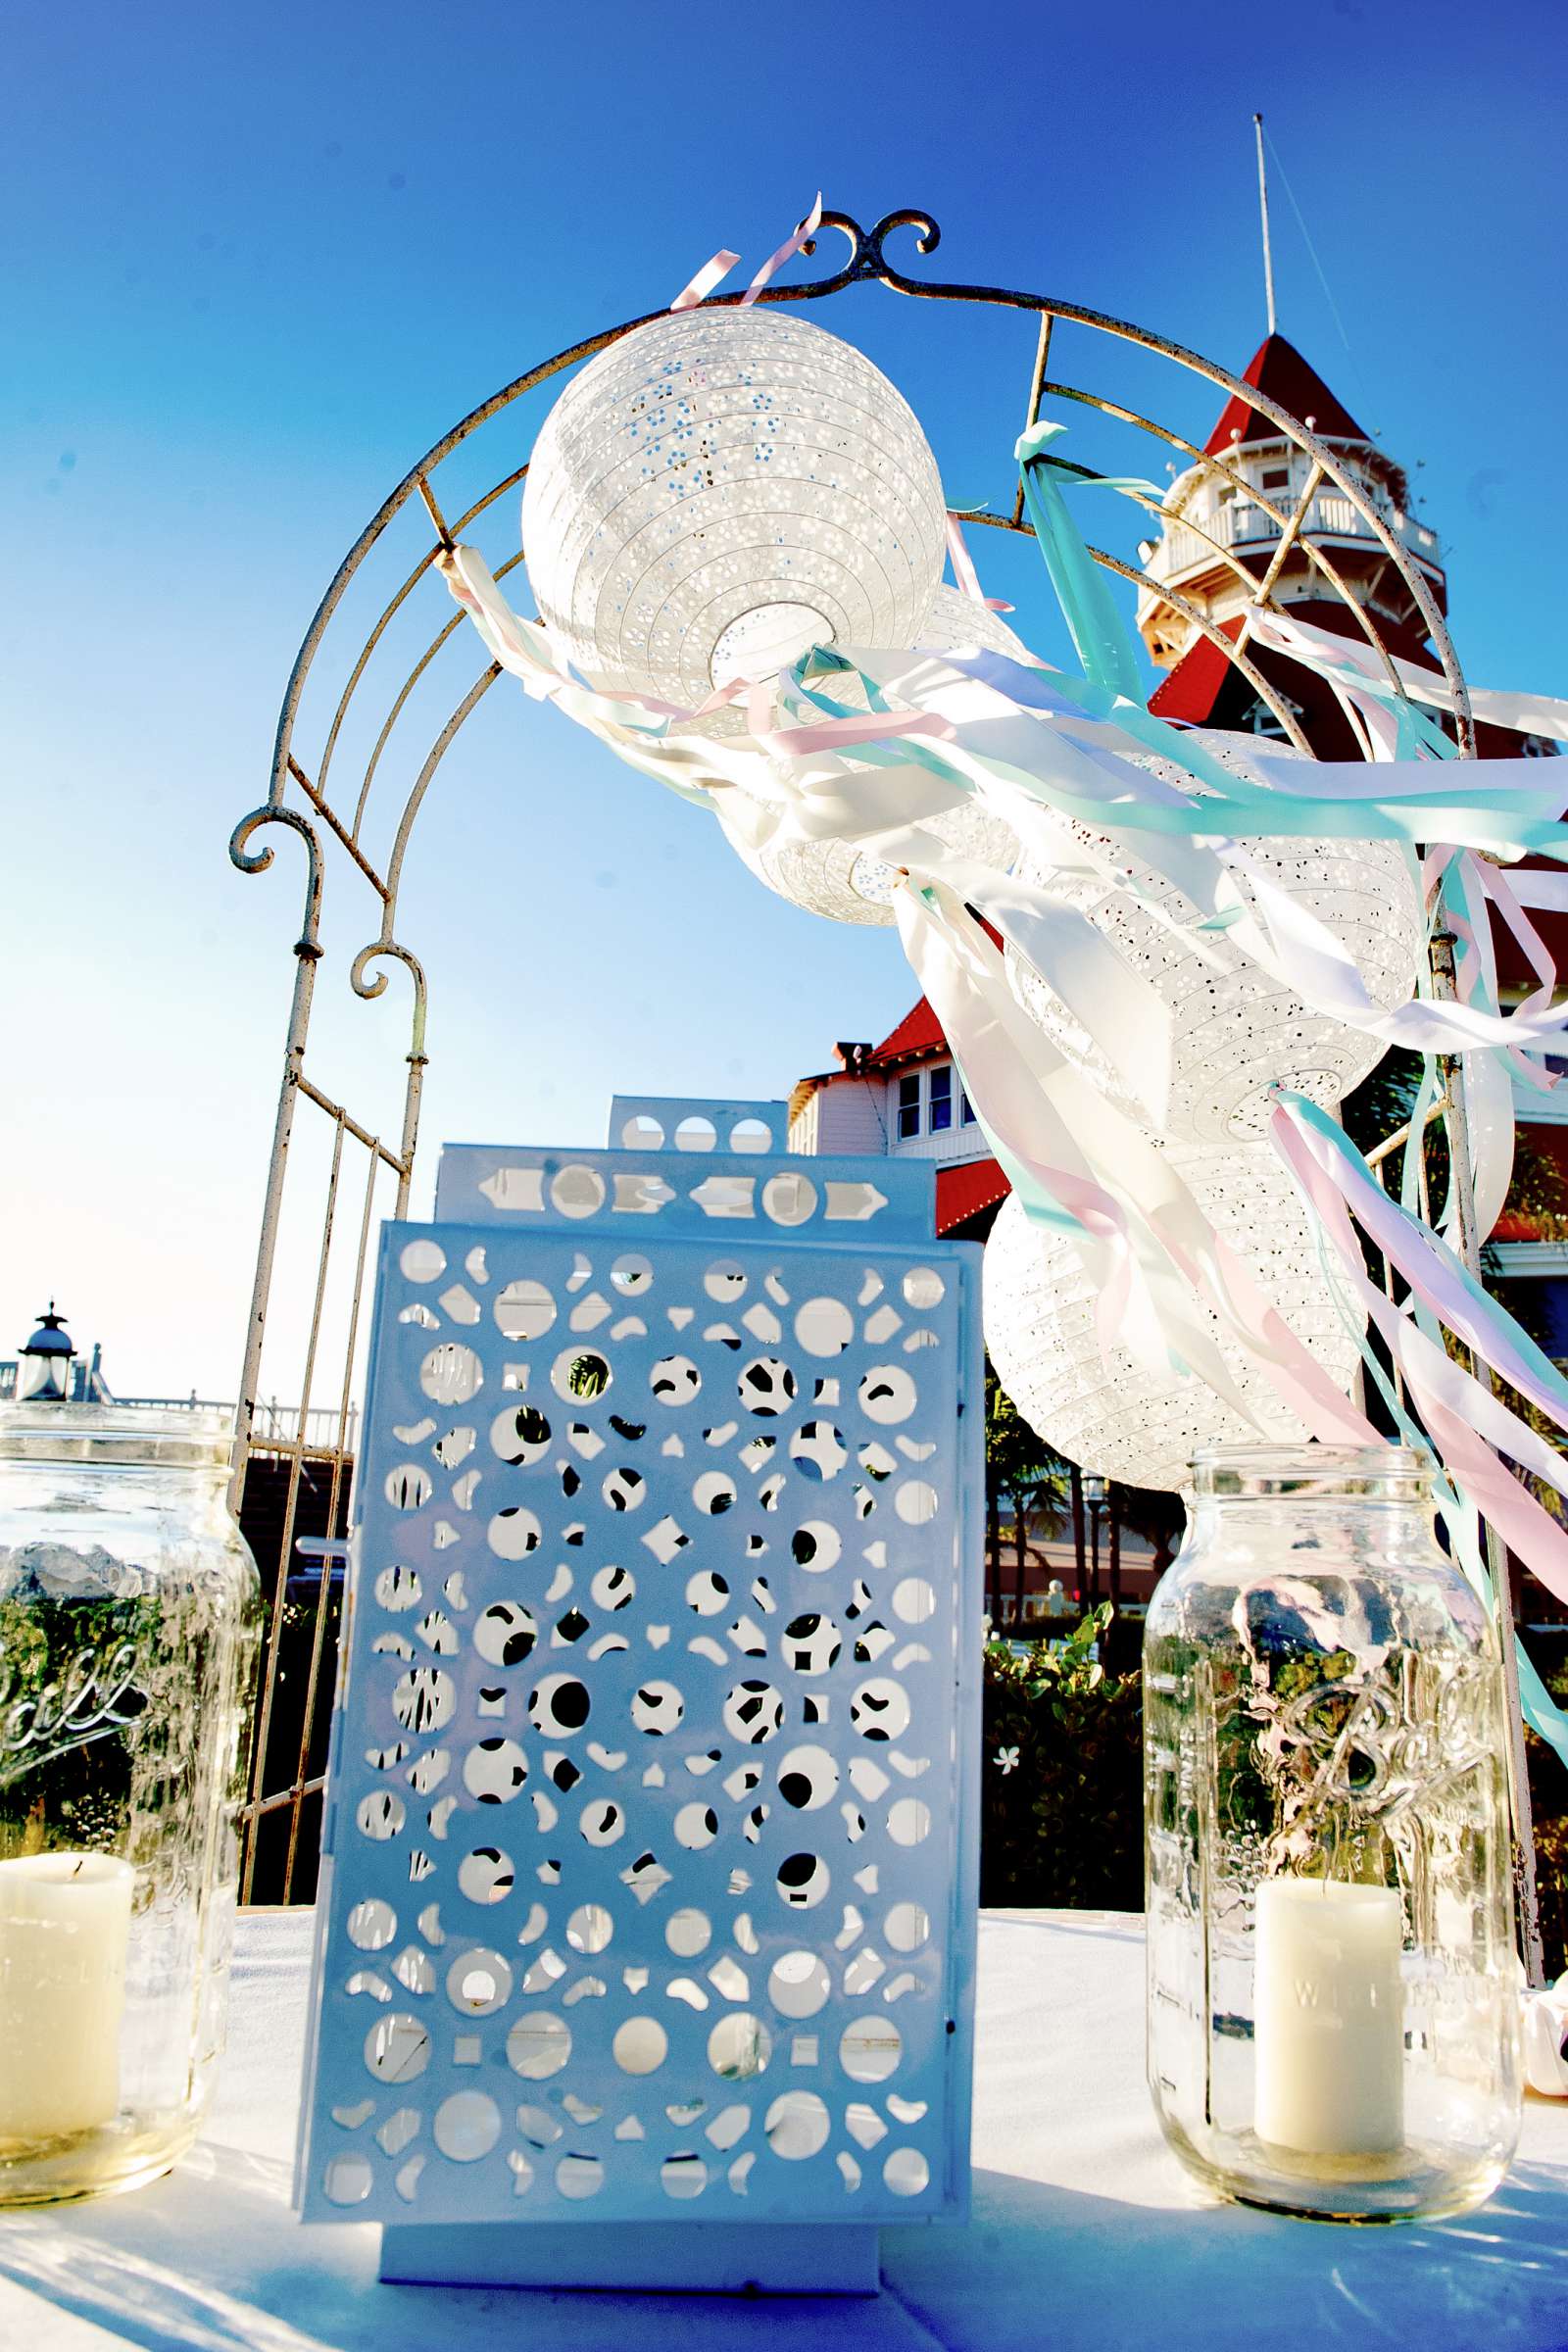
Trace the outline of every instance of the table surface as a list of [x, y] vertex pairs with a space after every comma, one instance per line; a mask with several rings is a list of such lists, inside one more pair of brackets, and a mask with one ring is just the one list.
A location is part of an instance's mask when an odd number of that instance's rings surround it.
[[1206, 2199], [1162, 2147], [1143, 2082], [1143, 1925], [1136, 1916], [1008, 1911], [982, 1915], [979, 1947], [973, 2219], [967, 2224], [884, 2229], [882, 2292], [874, 2299], [756, 2301], [385, 2285], [376, 2280], [376, 2230], [363, 2224], [302, 2229], [287, 2205], [308, 1992], [310, 1913], [247, 1915], [238, 1934], [229, 2055], [207, 2132], [176, 2173], [133, 2195], [0, 2217], [0, 2344], [9, 2352], [103, 2352], [123, 2345], [194, 2352], [665, 2352], [677, 2328], [698, 2351], [1001, 2352], [1201, 2346], [1207, 2352], [1248, 2352], [1275, 2344], [1554, 2352], [1568, 2344], [1568, 2103], [1529, 2099], [1519, 2158], [1498, 2195], [1476, 2215], [1444, 2225], [1361, 2230], [1287, 2221]]

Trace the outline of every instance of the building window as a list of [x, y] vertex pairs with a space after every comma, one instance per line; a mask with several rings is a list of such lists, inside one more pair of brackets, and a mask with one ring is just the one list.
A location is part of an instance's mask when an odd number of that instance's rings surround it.
[[960, 1089], [959, 1095], [960, 1110], [960, 1124], [966, 1126], [976, 1123], [976, 1114], [965, 1091]]
[[1261, 486], [1265, 491], [1288, 487], [1290, 479], [1289, 467], [1264, 468], [1261, 475]]
[[916, 1137], [920, 1131], [920, 1074], [916, 1072], [900, 1078], [897, 1122], [897, 1132], [901, 1140]]
[[929, 1129], [933, 1133], [950, 1129], [953, 1124], [953, 1071], [951, 1065], [942, 1065], [931, 1069], [929, 1081]]

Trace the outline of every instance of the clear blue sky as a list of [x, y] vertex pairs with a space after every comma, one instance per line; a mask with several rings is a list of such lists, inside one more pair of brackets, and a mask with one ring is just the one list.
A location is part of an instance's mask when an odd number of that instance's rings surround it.
[[[828, 13], [587, 6], [82, 5], [9, 14], [0, 460], [8, 517], [3, 904], [14, 1013], [0, 1239], [0, 1352], [54, 1288], [122, 1389], [233, 1393], [298, 915], [298, 865], [246, 881], [227, 865], [228, 829], [263, 795], [277, 704], [297, 641], [341, 554], [407, 465], [484, 394], [581, 335], [663, 302], [718, 243], [760, 258], [816, 189], [861, 220], [912, 203], [940, 219], [947, 273], [1046, 290], [1152, 325], [1240, 369], [1262, 334], [1250, 113], [1261, 106], [1331, 286], [1347, 348], [1282, 185], [1274, 193], [1281, 324], [1419, 482], [1449, 555], [1454, 630], [1476, 682], [1568, 692], [1555, 558], [1565, 349], [1562, 217], [1563, 16], [1558, 5], [1337, 0], [1321, 8], [844, 5]], [[404, 932], [432, 973], [431, 1071], [425, 1135], [598, 1141], [611, 1088], [774, 1095], [825, 1060], [833, 1037], [883, 1034], [913, 995], [892, 935], [815, 924], [765, 896], [698, 818], [500, 688], [421, 824]], [[956, 500], [1004, 499], [1033, 330], [862, 291], [812, 316], [862, 342], [915, 401]], [[349, 1089], [397, 1025], [343, 1003], [345, 956], [322, 964], [323, 1078]], [[1030, 559], [978, 535], [980, 555], [1044, 651], [1051, 637]], [[1202, 436], [1218, 400], [1166, 382], [1164, 415]], [[1075, 418], [1076, 450], [1111, 454]]]

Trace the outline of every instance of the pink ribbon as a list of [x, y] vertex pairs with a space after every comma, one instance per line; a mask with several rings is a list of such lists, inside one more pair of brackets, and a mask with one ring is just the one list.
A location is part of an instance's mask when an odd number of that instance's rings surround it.
[[1015, 608], [1005, 601], [984, 595], [973, 561], [962, 532], [959, 516], [954, 511], [948, 511], [946, 516], [947, 547], [956, 583], [964, 595], [988, 610], [1000, 612], [1009, 612]]
[[[818, 190], [812, 206], [789, 237], [759, 269], [741, 299], [740, 308], [752, 306], [777, 270], [814, 235], [821, 221], [822, 198]], [[697, 307], [738, 264], [741, 256], [728, 249], [719, 249], [699, 270], [668, 306], [674, 314]]]

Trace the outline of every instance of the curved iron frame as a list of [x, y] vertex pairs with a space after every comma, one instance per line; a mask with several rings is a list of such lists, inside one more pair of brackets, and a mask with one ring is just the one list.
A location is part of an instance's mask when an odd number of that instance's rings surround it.
[[[399, 893], [413, 826], [438, 766], [500, 672], [492, 663], [470, 683], [430, 745], [400, 811], [384, 872], [366, 849], [365, 824], [386, 749], [420, 680], [464, 619], [451, 609], [387, 707], [348, 816], [334, 805], [327, 786], [346, 716], [388, 627], [458, 536], [526, 478], [527, 465], [516, 466], [448, 524], [432, 479], [445, 461], [521, 397], [662, 313], [650, 313], [599, 332], [527, 370], [458, 421], [400, 480], [344, 557], [306, 632], [281, 703], [268, 798], [234, 828], [229, 855], [242, 872], [267, 871], [275, 851], [258, 838], [268, 827], [282, 826], [302, 839], [308, 860], [304, 907], [240, 1387], [233, 1495], [238, 1503], [253, 1456], [264, 1453], [288, 1462], [280, 1555], [271, 1608], [245, 1832], [242, 1900], [252, 1892], [258, 1835], [270, 1816], [288, 1813], [283, 1899], [292, 1892], [306, 1808], [323, 1785], [308, 1768], [317, 1740], [329, 1567], [323, 1552], [297, 1760], [285, 1787], [266, 1788], [279, 1663], [279, 1636], [302, 1480], [311, 1465], [327, 1473], [329, 1531], [347, 1495], [349, 1410], [366, 1264], [378, 1181], [395, 1185], [394, 1215], [406, 1212], [416, 1146], [425, 1054], [426, 977], [418, 957], [396, 937]], [[1460, 753], [1474, 757], [1475, 739], [1466, 686], [1443, 613], [1428, 583], [1337, 452], [1271, 399], [1203, 356], [1134, 324], [1050, 295], [910, 276], [886, 251], [894, 232], [911, 232], [922, 260], [937, 251], [941, 231], [927, 213], [903, 208], [864, 229], [845, 213], [824, 212], [821, 225], [847, 240], [848, 258], [827, 275], [764, 288], [762, 303], [816, 301], [865, 282], [922, 301], [997, 307], [1034, 315], [1040, 323], [1023, 423], [1033, 425], [1045, 398], [1074, 401], [1140, 429], [1242, 487], [1280, 528], [1274, 559], [1262, 580], [1240, 568], [1254, 602], [1266, 608], [1285, 557], [1298, 548], [1353, 614], [1398, 694], [1405, 690], [1374, 620], [1319, 547], [1302, 535], [1313, 497], [1327, 480], [1348, 498], [1402, 580], [1429, 632], [1454, 699]], [[391, 1144], [307, 1076], [304, 1065], [320, 946], [324, 852], [334, 843], [380, 905], [377, 934], [352, 958], [350, 985], [365, 1000], [385, 993], [388, 962], [403, 965], [412, 983], [412, 1019], [400, 1135]], [[1305, 487], [1291, 510], [1276, 506], [1226, 463], [1139, 412], [1048, 373], [1054, 328], [1059, 320], [1146, 349], [1246, 401], [1309, 459]], [[272, 1288], [294, 1113], [303, 1098], [332, 1123], [332, 1152], [295, 1438], [258, 1433], [263, 1340]], [[392, 594], [350, 667], [313, 775], [295, 755], [300, 704], [323, 640], [347, 591], [392, 523], [418, 499], [434, 531], [429, 549]], [[325, 1290], [348, 1151], [358, 1147], [367, 1158], [334, 1444], [308, 1444], [312, 1390], [318, 1378]], [[1101, 565], [1154, 592], [1193, 622], [1243, 675], [1298, 749], [1307, 749], [1294, 714], [1246, 654], [1189, 600], [1102, 548], [1091, 549]], [[1010, 514], [973, 516], [980, 525], [1027, 535], [1020, 491]], [[1463, 1117], [1458, 1083], [1449, 1083], [1447, 1115]], [[522, 561], [520, 550], [496, 570], [501, 578]], [[705, 307], [727, 307], [742, 297], [726, 293]]]

